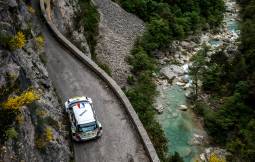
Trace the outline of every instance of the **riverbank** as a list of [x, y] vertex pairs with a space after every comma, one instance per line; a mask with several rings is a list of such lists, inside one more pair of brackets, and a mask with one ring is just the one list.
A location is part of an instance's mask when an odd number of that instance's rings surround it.
[[[156, 109], [160, 114], [156, 117], [163, 128], [167, 138], [169, 140], [168, 145], [170, 153], [179, 152], [186, 162], [196, 159], [205, 160], [205, 158], [210, 156], [211, 151], [216, 149], [209, 149], [207, 136], [200, 121], [191, 109], [192, 105], [188, 105], [187, 100], [193, 92], [193, 82], [189, 74], [189, 68], [192, 64], [191, 58], [200, 50], [206, 45], [210, 47], [208, 54], [209, 56], [216, 52], [223, 49], [229, 54], [236, 54], [238, 44], [237, 40], [241, 31], [238, 30], [238, 23], [239, 19], [238, 15], [239, 7], [234, 1], [229, 0], [225, 0], [226, 12], [225, 12], [222, 26], [218, 30], [218, 32], [207, 32], [197, 36], [192, 36], [183, 41], [174, 41], [171, 46], [170, 50], [159, 55], [161, 65], [159, 74], [155, 74], [156, 78], [155, 80], [159, 94], [154, 105]], [[198, 82], [200, 86], [202, 83]]]

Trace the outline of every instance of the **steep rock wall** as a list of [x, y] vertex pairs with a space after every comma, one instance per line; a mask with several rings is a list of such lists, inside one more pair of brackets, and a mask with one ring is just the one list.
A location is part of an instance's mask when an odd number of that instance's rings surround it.
[[[1, 40], [0, 45], [0, 103], [4, 102], [9, 96], [15, 96], [28, 89], [31, 88], [35, 89], [40, 95], [40, 99], [29, 105], [21, 107], [20, 120], [18, 123], [17, 119], [13, 119], [13, 124], [9, 126], [15, 128], [17, 134], [17, 138], [9, 138], [5, 141], [2, 140], [0, 146], [0, 160], [7, 162], [10, 161], [69, 161], [71, 155], [69, 147], [68, 134], [63, 123], [64, 118], [63, 113], [63, 108], [60, 104], [51, 82], [48, 77], [48, 73], [42, 61], [46, 61], [44, 57], [44, 51], [43, 44], [39, 45], [36, 40], [40, 34], [40, 31], [36, 23], [35, 25], [32, 18], [36, 16], [36, 11], [23, 1], [8, 0], [4, 2], [0, 2], [0, 36]], [[17, 32], [24, 33], [26, 41], [24, 47], [17, 49], [10, 49], [9, 38], [13, 38]], [[51, 139], [47, 141], [41, 148], [39, 140], [47, 127], [51, 130]], [[2, 123], [8, 117], [0, 119]], [[4, 109], [0, 105], [0, 110]]]

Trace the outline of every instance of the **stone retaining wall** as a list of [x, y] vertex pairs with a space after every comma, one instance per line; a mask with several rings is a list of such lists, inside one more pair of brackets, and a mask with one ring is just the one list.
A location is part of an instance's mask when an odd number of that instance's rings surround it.
[[46, 13], [44, 0], [40, 0], [40, 3], [41, 11], [48, 25], [52, 31], [55, 36], [59, 41], [62, 44], [78, 59], [92, 70], [110, 86], [113, 91], [118, 97], [123, 104], [133, 123], [140, 136], [146, 151], [151, 161], [155, 162], [159, 162], [160, 161], [153, 145], [146, 131], [137, 115], [128, 99], [124, 93], [121, 89], [112, 78], [103, 71], [100, 67], [84, 54], [75, 46], [62, 35], [56, 27], [50, 20]]

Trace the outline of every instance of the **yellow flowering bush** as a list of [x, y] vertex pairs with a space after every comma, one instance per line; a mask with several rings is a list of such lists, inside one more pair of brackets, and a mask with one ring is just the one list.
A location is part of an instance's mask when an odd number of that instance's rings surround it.
[[47, 126], [44, 130], [44, 131], [43, 135], [40, 135], [36, 138], [35, 143], [35, 144], [38, 149], [43, 149], [41, 150], [45, 149], [45, 148], [49, 142], [53, 140], [53, 133], [52, 128], [48, 127]]
[[46, 127], [45, 130], [45, 137], [47, 142], [49, 142], [53, 140], [53, 132], [51, 128], [50, 127]]
[[11, 49], [15, 49], [24, 47], [26, 43], [26, 39], [24, 34], [23, 32], [19, 32], [12, 38], [11, 39], [9, 43], [9, 45]]
[[34, 8], [30, 5], [28, 6], [28, 10], [31, 14], [35, 14], [35, 12]]
[[28, 91], [24, 91], [20, 96], [10, 97], [3, 103], [2, 102], [2, 106], [6, 109], [18, 109], [23, 106], [27, 104], [29, 104], [33, 102], [34, 101], [39, 99], [39, 94], [34, 90], [26, 90]]
[[227, 161], [219, 157], [215, 154], [213, 154], [215, 153], [211, 154], [209, 158], [209, 162], [225, 162]]
[[44, 47], [44, 44], [45, 40], [43, 36], [41, 35], [39, 36], [38, 36], [35, 38], [37, 46], [40, 48]]

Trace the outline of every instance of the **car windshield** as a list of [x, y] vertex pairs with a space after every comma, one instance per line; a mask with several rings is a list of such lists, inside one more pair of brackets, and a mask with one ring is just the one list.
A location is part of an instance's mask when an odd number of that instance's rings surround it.
[[97, 127], [96, 122], [90, 122], [92, 123], [83, 124], [79, 125], [78, 128], [79, 132], [87, 132], [95, 130]]
[[80, 102], [75, 102], [69, 105], [71, 106], [68, 107], [75, 107], [73, 106], [78, 105], [85, 106], [83, 105], [90, 103], [87, 101], [80, 101], [82, 102], [78, 101]]

